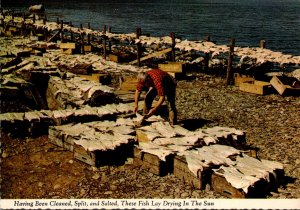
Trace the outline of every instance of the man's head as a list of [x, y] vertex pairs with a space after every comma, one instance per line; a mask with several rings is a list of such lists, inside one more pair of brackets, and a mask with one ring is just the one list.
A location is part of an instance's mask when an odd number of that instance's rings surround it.
[[138, 82], [144, 82], [147, 76], [146, 72], [139, 72], [139, 75], [138, 73], [137, 78]]

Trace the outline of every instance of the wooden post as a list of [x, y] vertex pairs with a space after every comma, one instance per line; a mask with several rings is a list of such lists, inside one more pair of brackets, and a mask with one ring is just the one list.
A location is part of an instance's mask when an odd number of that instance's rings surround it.
[[228, 56], [228, 61], [227, 72], [226, 81], [226, 85], [230, 85], [230, 83], [232, 80], [232, 75], [233, 77], [232, 70], [232, 63], [234, 51], [235, 39], [236, 38], [231, 38], [230, 48]]
[[61, 41], [62, 44], [64, 41], [63, 27], [63, 20], [61, 20], [61, 28], [60, 26], [61, 33], [60, 35]]
[[[70, 30], [70, 40], [73, 41], [74, 39], [74, 38], [72, 30]], [[71, 22], [69, 24], [72, 28], [72, 22]]]
[[84, 33], [81, 33], [81, 53], [84, 54], [85, 53], [84, 48]]
[[[141, 66], [141, 60], [140, 62], [141, 54], [141, 43], [137, 43], [137, 56], [138, 66]], [[137, 27], [139, 28], [136, 28], [136, 37], [138, 40], [141, 34], [141, 28]]]
[[[205, 71], [208, 71], [209, 69], [209, 63], [210, 57], [210, 53], [205, 53], [205, 67], [204, 65]], [[206, 39], [207, 42], [211, 41], [210, 40], [210, 35], [208, 35]]]
[[33, 23], [35, 23], [36, 17], [35, 19], [35, 15], [34, 13], [32, 19], [33, 17]]
[[171, 31], [170, 36], [172, 40], [171, 49], [172, 47], [171, 60], [171, 61], [175, 62], [175, 34], [176, 33], [172, 32]]
[[14, 25], [14, 9], [12, 12], [12, 25]]
[[103, 28], [103, 57], [105, 60], [107, 55], [106, 48], [106, 25], [104, 25]]
[[[109, 38], [108, 45], [108, 49], [109, 53], [111, 53], [111, 49], [112, 43], [111, 45], [111, 41]], [[111, 33], [111, 26], [108, 26], [108, 33]]]
[[[87, 34], [87, 44], [90, 45], [91, 37], [91, 35], [89, 34]], [[91, 29], [90, 24], [90, 22], [88, 22], [88, 29]]]
[[80, 29], [83, 29], [83, 25], [81, 23], [80, 25]]
[[48, 32], [47, 28], [44, 28], [44, 40], [47, 41]]
[[21, 35], [24, 36], [26, 36], [26, 30], [25, 21], [22, 21], [21, 31]]
[[26, 20], [26, 16], [24, 12], [23, 14], [23, 20], [25, 23]]
[[60, 23], [58, 16], [57, 19], [56, 23], [59, 24], [59, 21]]
[[264, 40], [260, 40], [260, 48], [265, 48], [266, 46], [266, 41]]

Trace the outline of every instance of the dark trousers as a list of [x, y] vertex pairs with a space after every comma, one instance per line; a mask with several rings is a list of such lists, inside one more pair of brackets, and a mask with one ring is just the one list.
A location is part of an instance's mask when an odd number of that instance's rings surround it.
[[[175, 102], [176, 98], [176, 89], [174, 88], [166, 94], [167, 103], [169, 114], [169, 123], [173, 125], [177, 123], [177, 111]], [[143, 113], [144, 115], [148, 113], [152, 106], [153, 101], [157, 95], [157, 93], [156, 89], [151, 87], [146, 94], [144, 101]]]

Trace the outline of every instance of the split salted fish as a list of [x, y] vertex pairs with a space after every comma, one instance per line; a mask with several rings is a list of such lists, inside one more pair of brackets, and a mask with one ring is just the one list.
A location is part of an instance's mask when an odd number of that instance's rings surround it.
[[166, 157], [170, 155], [175, 153], [176, 152], [171, 149], [166, 147], [160, 146], [159, 145], [147, 142], [140, 142], [138, 148], [142, 150], [142, 152], [144, 152], [155, 155], [156, 156], [161, 160], [164, 161], [166, 161]]
[[162, 133], [162, 136], [167, 137], [175, 137], [177, 135], [176, 132], [175, 132], [173, 127], [167, 122], [154, 122], [156, 123], [152, 123], [151, 126], [157, 130], [161, 135]]
[[241, 189], [246, 193], [248, 193], [249, 188], [259, 181], [259, 178], [253, 177], [255, 176], [246, 175], [242, 173], [232, 166], [227, 166], [229, 167], [223, 166], [222, 166], [218, 169], [213, 169], [215, 173], [220, 175], [224, 177], [231, 185], [237, 189]]

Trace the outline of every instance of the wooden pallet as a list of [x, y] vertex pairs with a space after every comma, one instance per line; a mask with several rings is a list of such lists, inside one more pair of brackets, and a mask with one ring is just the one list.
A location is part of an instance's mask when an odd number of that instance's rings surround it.
[[135, 147], [134, 150], [134, 155], [133, 164], [136, 166], [140, 166], [142, 169], [147, 170], [152, 173], [159, 176], [164, 176], [168, 174], [173, 172], [173, 155], [170, 155], [166, 157], [166, 161], [164, 161], [160, 159], [156, 156], [152, 154], [141, 151], [140, 149]]

